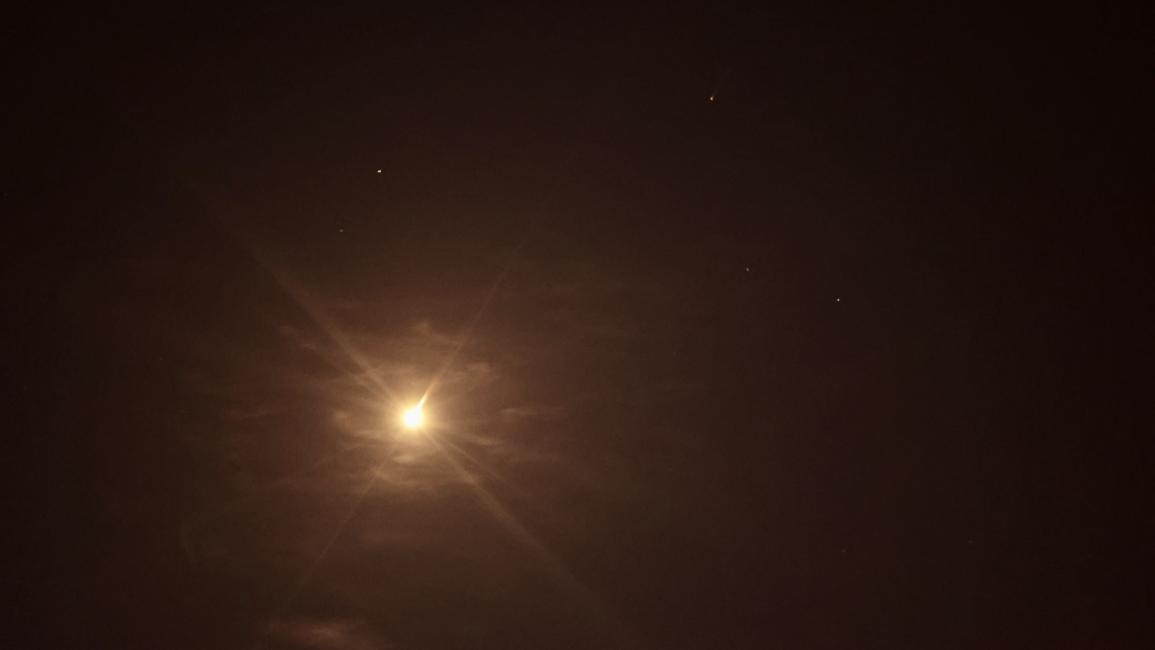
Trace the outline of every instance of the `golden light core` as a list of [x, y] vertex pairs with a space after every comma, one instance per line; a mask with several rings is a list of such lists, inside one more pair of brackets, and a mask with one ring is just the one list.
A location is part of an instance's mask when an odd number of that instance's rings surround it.
[[421, 404], [417, 404], [403, 413], [402, 420], [405, 427], [411, 429], [416, 429], [421, 427], [424, 421], [423, 409]]

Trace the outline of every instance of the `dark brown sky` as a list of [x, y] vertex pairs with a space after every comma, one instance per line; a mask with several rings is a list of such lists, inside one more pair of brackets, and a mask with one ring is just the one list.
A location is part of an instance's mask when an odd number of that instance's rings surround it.
[[[1140, 41], [1149, 15], [915, 11], [537, 10], [205, 10], [189, 2], [142, 13], [99, 10], [28, 14], [10, 23], [6, 107], [11, 134], [3, 184], [14, 391], [5, 521], [11, 597], [5, 647], [214, 648], [900, 648], [1137, 647], [1150, 634], [1137, 615], [1149, 589], [1137, 573], [1150, 522], [1137, 423], [1140, 313], [1151, 305], [1140, 262], [1150, 228], [1127, 221], [1140, 202]], [[437, 378], [427, 437], [402, 433], [395, 418]]]

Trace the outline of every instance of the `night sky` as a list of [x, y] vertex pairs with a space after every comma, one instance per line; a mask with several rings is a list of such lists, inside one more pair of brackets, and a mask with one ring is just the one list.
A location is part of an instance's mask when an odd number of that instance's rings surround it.
[[[1150, 643], [1152, 506], [1139, 418], [1153, 344], [1140, 316], [1152, 308], [1149, 203], [1151, 156], [1140, 98], [1150, 83], [1151, 12], [1046, 12], [676, 8], [341, 8], [212, 9], [178, 1], [144, 12], [101, 8], [12, 13], [3, 28], [6, 141], [2, 188], [8, 424], [5, 428], [3, 647], [208, 649], [549, 648], [1138, 648]], [[424, 426], [406, 429], [401, 414], [424, 398]]]

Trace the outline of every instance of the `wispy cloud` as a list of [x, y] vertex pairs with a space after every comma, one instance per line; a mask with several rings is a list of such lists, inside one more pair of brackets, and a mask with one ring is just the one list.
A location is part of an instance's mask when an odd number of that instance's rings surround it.
[[500, 416], [504, 421], [517, 423], [526, 422], [540, 422], [557, 420], [563, 418], [566, 413], [566, 409], [559, 405], [531, 404], [524, 404], [501, 409]]
[[226, 408], [221, 413], [221, 418], [226, 421], [240, 421], [258, 419], [274, 415], [283, 412], [283, 408], [269, 404], [256, 404], [250, 406]]
[[326, 650], [381, 650], [397, 647], [376, 634], [363, 621], [344, 619], [327, 620], [321, 619], [276, 620], [269, 626], [269, 636], [280, 643], [289, 644], [292, 648]]

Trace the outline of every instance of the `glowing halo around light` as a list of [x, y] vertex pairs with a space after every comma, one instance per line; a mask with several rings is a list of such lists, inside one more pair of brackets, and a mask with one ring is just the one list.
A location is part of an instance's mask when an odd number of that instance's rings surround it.
[[402, 415], [402, 423], [406, 429], [415, 430], [421, 428], [424, 422], [423, 404], [419, 403], [405, 411]]

